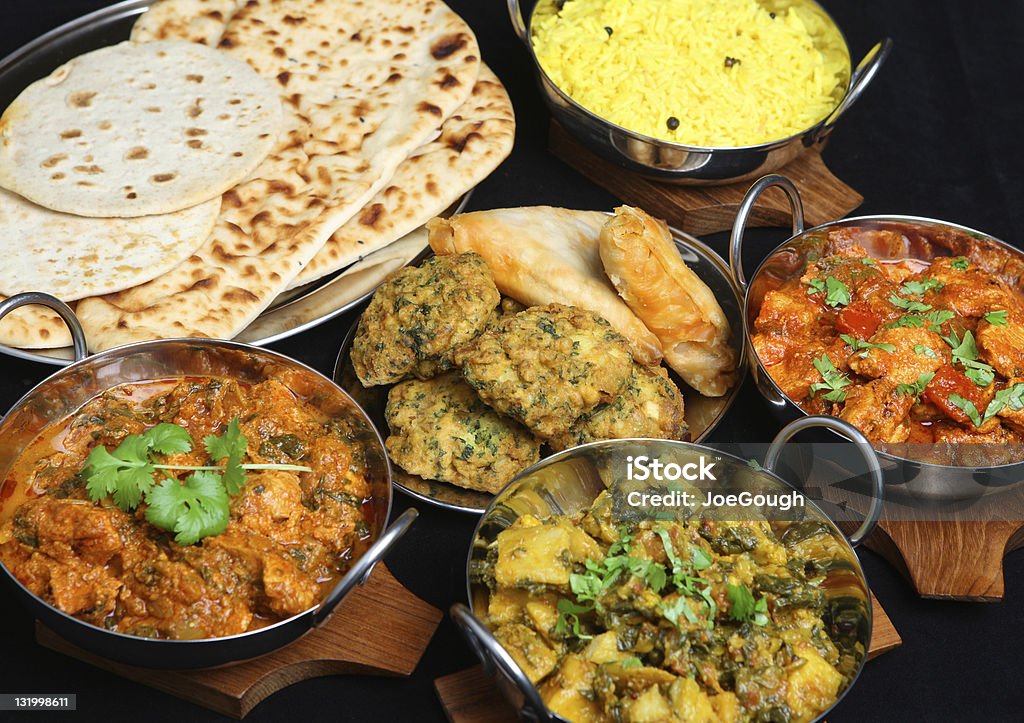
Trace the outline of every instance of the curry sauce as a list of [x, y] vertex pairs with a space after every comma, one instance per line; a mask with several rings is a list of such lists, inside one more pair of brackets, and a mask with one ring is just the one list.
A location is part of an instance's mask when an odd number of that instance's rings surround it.
[[[166, 639], [194, 639], [232, 635], [257, 629], [315, 607], [366, 547], [373, 531], [374, 511], [363, 452], [346, 422], [329, 418], [274, 379], [250, 386], [224, 377], [186, 377], [127, 384], [113, 388], [89, 401], [75, 414], [49, 426], [16, 460], [0, 488], [0, 562], [33, 594], [62, 611], [95, 625], [127, 634]], [[83, 474], [90, 452], [99, 445], [115, 449], [125, 438], [167, 422], [183, 427], [196, 442], [221, 433], [235, 417], [245, 438], [244, 462], [264, 465], [290, 463], [307, 467], [312, 471], [248, 470], [242, 491], [230, 499], [230, 519], [224, 531], [192, 545], [179, 545], [172, 533], [146, 522], [144, 503], [132, 512], [123, 511], [109, 499], [91, 501]], [[200, 442], [187, 452], [168, 455], [165, 461], [175, 466], [215, 464]]]

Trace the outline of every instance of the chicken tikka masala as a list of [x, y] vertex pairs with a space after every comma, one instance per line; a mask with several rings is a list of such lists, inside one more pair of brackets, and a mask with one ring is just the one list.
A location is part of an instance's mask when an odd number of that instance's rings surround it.
[[842, 227], [828, 231], [827, 253], [808, 265], [803, 274], [766, 293], [754, 324], [752, 345], [772, 379], [789, 398], [810, 414], [833, 414], [857, 426], [872, 442], [885, 444], [986, 443], [1002, 445], [1024, 443], [1024, 300], [1019, 289], [1008, 283], [981, 254], [938, 256], [927, 262], [911, 258], [891, 259], [873, 258], [859, 242], [902, 247], [906, 241], [898, 232]]
[[346, 422], [326, 417], [275, 379], [249, 386], [230, 379], [189, 377], [127, 384], [115, 387], [87, 403], [75, 414], [49, 427], [18, 457], [0, 488], [0, 561], [32, 594], [78, 619], [122, 633], [165, 639], [195, 639], [244, 633], [303, 612], [317, 605], [364, 549], [372, 533], [374, 515], [363, 452]]

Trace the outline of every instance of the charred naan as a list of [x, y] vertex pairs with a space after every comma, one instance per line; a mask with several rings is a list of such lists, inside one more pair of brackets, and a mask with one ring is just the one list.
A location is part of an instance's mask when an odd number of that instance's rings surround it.
[[427, 224], [431, 249], [440, 255], [474, 251], [484, 258], [501, 293], [529, 306], [542, 306], [554, 303], [584, 308], [600, 315], [629, 341], [634, 358], [643, 364], [652, 365], [660, 362], [662, 355], [659, 341], [622, 300], [604, 273], [598, 246], [600, 231], [609, 217], [607, 213], [547, 207], [527, 207], [502, 209], [455, 215], [449, 219], [434, 219]]
[[480, 71], [479, 52], [471, 29], [442, 3], [408, 0], [378, 3], [250, 0], [231, 18], [219, 43], [220, 50], [245, 61], [276, 83], [285, 107], [285, 131], [273, 152], [241, 185], [224, 194], [220, 216], [207, 243], [178, 268], [146, 284], [115, 295], [83, 300], [77, 308], [94, 349], [104, 349], [135, 340], [175, 336], [234, 337], [280, 294], [330, 237], [385, 185], [403, 159], [437, 133], [438, 125], [467, 99]]
[[497, 77], [483, 65], [469, 100], [442, 124], [439, 138], [419, 149], [399, 166], [391, 180], [359, 213], [338, 230], [292, 283], [291, 288], [308, 283], [347, 266], [404, 236], [444, 211], [462, 195], [489, 175], [510, 153], [514, 142], [515, 124], [511, 101]]

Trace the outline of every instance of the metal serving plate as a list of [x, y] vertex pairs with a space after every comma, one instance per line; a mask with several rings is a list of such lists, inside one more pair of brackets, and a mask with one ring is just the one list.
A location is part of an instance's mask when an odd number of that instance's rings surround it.
[[[728, 265], [716, 252], [695, 237], [673, 228], [671, 230], [682, 259], [709, 287], [722, 307], [732, 329], [732, 343], [739, 353], [738, 378], [726, 395], [716, 398], [702, 396], [683, 382], [675, 372], [669, 370], [670, 376], [684, 394], [685, 414], [693, 442], [703, 442], [718, 425], [734, 401], [742, 384], [747, 368], [742, 342], [743, 327], [739, 292], [731, 277]], [[466, 513], [482, 514], [495, 496], [408, 474], [393, 462], [392, 467], [392, 482], [406, 493], [427, 503]], [[332, 378], [359, 403], [382, 432], [388, 429], [384, 414], [389, 386], [364, 388], [355, 375], [349, 356], [358, 322], [358, 318], [348, 331], [342, 343]], [[419, 263], [431, 254], [428, 249], [412, 262]]]
[[[389, 273], [409, 262], [426, 247], [426, 235], [413, 233], [400, 246], [392, 245], [369, 254], [347, 268], [304, 286], [285, 292], [245, 329], [236, 336], [235, 340], [259, 347], [290, 337], [339, 316], [365, 300]], [[75, 19], [46, 33], [0, 60], [0, 108], [6, 108], [24, 88], [78, 55], [128, 39], [132, 25], [157, 0], [126, 0]], [[32, 350], [0, 345], [0, 353], [27, 360], [60, 366], [69, 364], [75, 359], [72, 347]], [[444, 215], [460, 212], [468, 202], [471, 192], [467, 192]], [[421, 239], [421, 246], [413, 249], [415, 239]]]

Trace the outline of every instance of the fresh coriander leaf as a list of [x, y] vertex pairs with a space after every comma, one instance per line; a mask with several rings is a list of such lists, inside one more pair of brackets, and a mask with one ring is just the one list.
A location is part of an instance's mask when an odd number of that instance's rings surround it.
[[964, 374], [977, 386], [984, 388], [993, 383], [994, 379], [994, 371], [991, 367], [975, 362], [976, 367], [972, 365], [964, 370]]
[[112, 453], [102, 447], [96, 447], [90, 453], [83, 473], [90, 498], [97, 502], [110, 495], [117, 506], [126, 512], [133, 510], [140, 502], [143, 496], [152, 485], [152, 476], [155, 471], [149, 459], [149, 441], [142, 435], [128, 435]]
[[969, 268], [970, 264], [966, 257], [961, 256], [954, 259], [951, 263], [951, 267], [958, 270], [966, 270]]
[[847, 393], [843, 388], [852, 384], [845, 374], [841, 374], [827, 355], [823, 354], [820, 358], [813, 359], [813, 364], [822, 376], [825, 382], [810, 384], [810, 391], [812, 395], [824, 390], [828, 390], [822, 397], [828, 401], [841, 402], [846, 398]]
[[904, 299], [892, 293], [888, 298], [889, 302], [899, 308], [912, 312], [923, 312], [931, 310], [933, 308], [931, 305], [916, 301]]
[[743, 584], [737, 585], [727, 584], [726, 587], [727, 596], [730, 602], [730, 608], [729, 613], [731, 618], [738, 622], [744, 622], [749, 620], [754, 616], [756, 603], [752, 594], [748, 588]]
[[764, 626], [770, 621], [767, 615], [768, 608], [766, 596], [762, 596], [755, 605], [754, 610], [754, 615], [752, 621], [755, 625]]
[[912, 384], [903, 383], [897, 384], [897, 393], [901, 395], [919, 397], [923, 392], [929, 383], [935, 378], [935, 372], [927, 372], [919, 375], [918, 381]]
[[674, 571], [683, 567], [683, 563], [676, 554], [673, 545], [668, 529], [658, 527], [654, 530], [661, 540], [667, 557]]
[[886, 325], [885, 328], [897, 328], [901, 327], [920, 328], [930, 325], [937, 330], [942, 324], [954, 318], [955, 314], [953, 312], [945, 310], [933, 310], [925, 314], [909, 313], [902, 316], [897, 320]]
[[210, 435], [204, 438], [204, 444], [208, 453], [213, 460], [217, 461], [231, 457], [241, 458], [245, 453], [248, 441], [240, 431], [239, 419], [236, 415], [229, 423], [224, 433], [220, 436]]
[[223, 484], [229, 495], [236, 495], [240, 493], [245, 484], [246, 474], [241, 464], [241, 460], [246, 452], [248, 441], [246, 437], [241, 434], [239, 420], [236, 415], [229, 423], [224, 433], [220, 436], [210, 435], [204, 438], [204, 444], [210, 457], [216, 461], [224, 459], [225, 468], [223, 476]]
[[678, 627], [680, 627], [679, 620], [682, 615], [690, 624], [698, 624], [698, 619], [689, 604], [688, 599], [684, 596], [680, 595], [672, 603], [661, 603], [662, 614], [671, 622]]
[[586, 574], [580, 574], [576, 573], [570, 574], [570, 587], [572, 591], [576, 596], [578, 600], [596, 600], [602, 589], [602, 578], [591, 570]]
[[665, 586], [668, 580], [667, 574], [663, 566], [651, 560], [630, 557], [627, 562], [628, 568], [632, 574], [645, 580], [652, 590], [656, 593], [660, 593]]
[[841, 334], [840, 337], [845, 343], [849, 345], [854, 352], [860, 351], [859, 357], [866, 358], [870, 349], [878, 349], [890, 353], [896, 351], [896, 346], [888, 343], [873, 343], [861, 340], [847, 334]]
[[1007, 310], [999, 310], [995, 311], [989, 312], [984, 315], [984, 319], [989, 323], [995, 326], [1008, 326]]
[[643, 667], [643, 663], [638, 657], [632, 656], [619, 661], [620, 666], [625, 669]]
[[951, 404], [962, 410], [970, 419], [976, 427], [982, 426], [982, 418], [977, 408], [973, 402], [957, 394], [950, 394], [948, 398]]
[[712, 565], [712, 560], [708, 553], [698, 546], [694, 545], [691, 549], [691, 559], [695, 570], [702, 570], [706, 569]]
[[555, 627], [555, 632], [561, 634], [566, 634], [570, 628], [574, 636], [581, 640], [588, 640], [593, 638], [593, 636], [582, 632], [579, 615], [591, 611], [591, 607], [577, 605], [566, 599], [560, 599], [557, 604], [557, 609], [560, 615]]
[[193, 443], [191, 437], [186, 429], [176, 424], [168, 423], [161, 423], [142, 434], [148, 443], [149, 448], [158, 453], [168, 455], [178, 453], [186, 453], [192, 450]]
[[927, 346], [923, 344], [916, 344], [913, 349], [916, 354], [920, 354], [933, 359], [940, 357], [934, 350]]
[[1005, 408], [1009, 407], [1011, 410], [1018, 411], [1024, 408], [1024, 383], [1019, 382], [1009, 387], [996, 392], [991, 402], [987, 405], [982, 422], [983, 423], [995, 416]]
[[194, 544], [204, 537], [220, 534], [227, 526], [229, 519], [229, 497], [216, 473], [208, 471], [199, 471], [188, 476], [183, 484], [174, 479], [166, 479], [152, 489], [147, 497], [146, 519], [155, 526], [176, 532], [175, 541], [182, 545]]
[[83, 475], [87, 480], [86, 488], [90, 498], [94, 501], [100, 501], [109, 495], [113, 494], [117, 487], [120, 468], [123, 462], [115, 457], [103, 446], [99, 446], [92, 449], [87, 459], [86, 465], [83, 471]]
[[809, 288], [808, 289], [808, 294], [825, 292], [826, 286], [826, 282], [820, 278], [812, 278], [805, 282]]
[[860, 262], [864, 265], [877, 266], [877, 261], [870, 257], [862, 257]]
[[900, 287], [902, 292], [906, 294], [917, 295], [923, 296], [928, 290], [938, 290], [944, 287], [944, 283], [935, 279], [926, 278], [919, 281], [910, 281], [906, 282]]
[[848, 287], [844, 283], [832, 276], [826, 277], [826, 292], [825, 303], [830, 306], [835, 307], [850, 305], [851, 297]]

